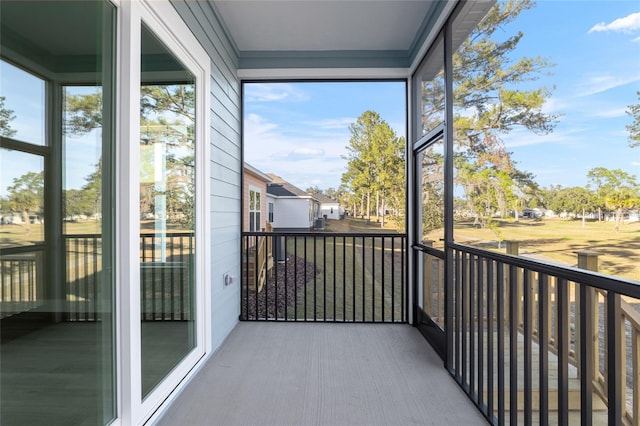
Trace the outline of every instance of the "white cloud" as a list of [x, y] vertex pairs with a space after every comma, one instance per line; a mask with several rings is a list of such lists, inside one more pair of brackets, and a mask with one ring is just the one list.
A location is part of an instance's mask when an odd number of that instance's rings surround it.
[[345, 118], [327, 119], [316, 121], [305, 122], [305, 124], [316, 128], [327, 129], [347, 129], [349, 126], [357, 121], [357, 118], [346, 117]]
[[298, 148], [291, 151], [291, 152], [289, 156], [291, 157], [295, 156], [296, 157], [319, 157], [324, 156], [324, 150], [320, 149], [308, 148]]
[[287, 83], [252, 83], [247, 85], [246, 83], [244, 93], [246, 102], [303, 102], [310, 99], [309, 95], [298, 87]]
[[515, 148], [534, 145], [545, 144], [552, 144], [556, 145], [565, 144], [571, 144], [580, 140], [580, 135], [585, 129], [577, 127], [573, 127], [569, 130], [555, 131], [551, 133], [542, 135], [538, 135], [525, 130], [516, 130], [503, 137], [504, 146], [509, 150]]
[[587, 96], [600, 93], [622, 86], [640, 81], [640, 75], [636, 73], [630, 74], [632, 75], [618, 76], [610, 74], [593, 75], [588, 77], [582, 82], [577, 85], [577, 88], [580, 96]]
[[595, 32], [605, 32], [610, 31], [617, 32], [630, 33], [635, 31], [640, 30], [640, 12], [636, 12], [622, 18], [615, 19], [615, 20], [609, 23], [601, 22], [593, 26], [588, 32], [589, 34]]
[[638, 161], [633, 161], [630, 163], [632, 166], [636, 166], [640, 167], [640, 162]]
[[640, 36], [635, 38], [631, 41], [633, 42], [638, 43], [640, 43]]
[[249, 114], [245, 122], [245, 139], [244, 154], [246, 162], [266, 173], [274, 173], [302, 189], [315, 185], [325, 189], [329, 187], [338, 187], [342, 173], [345, 169], [346, 161], [339, 157], [345, 153], [345, 147], [348, 142], [348, 131], [341, 134], [317, 132], [310, 129], [302, 133], [293, 131], [284, 128], [284, 124], [276, 124], [257, 114]]
[[605, 109], [597, 111], [589, 115], [592, 117], [599, 118], [609, 118], [622, 117], [626, 115], [626, 108], [616, 108], [614, 109]]

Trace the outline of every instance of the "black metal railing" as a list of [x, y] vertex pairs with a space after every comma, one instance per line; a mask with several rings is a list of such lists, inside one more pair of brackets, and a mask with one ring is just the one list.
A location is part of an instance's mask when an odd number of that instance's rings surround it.
[[193, 319], [193, 311], [194, 277], [193, 258], [195, 250], [193, 233], [172, 233], [170, 234], [142, 234], [140, 238], [141, 288], [141, 316], [144, 321], [180, 321]]
[[[57, 295], [47, 276], [44, 259], [45, 245], [39, 245], [3, 249], [0, 259], [1, 278], [0, 285], [1, 318], [28, 311], [42, 306], [47, 299], [65, 300], [64, 319], [68, 321], [101, 321], [101, 305], [108, 295], [102, 295], [102, 266], [103, 254], [102, 239], [99, 234], [63, 235], [64, 245], [64, 283], [63, 294]], [[173, 233], [162, 236], [149, 233], [140, 235], [141, 289], [141, 318], [146, 321], [163, 321], [192, 320], [194, 233]]]
[[101, 319], [100, 310], [101, 273], [102, 269], [102, 237], [98, 234], [63, 235], [65, 251], [65, 266], [64, 270], [66, 283], [65, 292], [66, 311], [65, 316], [65, 321], [97, 321]]
[[406, 236], [401, 234], [306, 233], [254, 232], [242, 234], [241, 320], [351, 322], [407, 322], [407, 295], [405, 275], [405, 264]]
[[447, 346], [446, 363], [450, 372], [492, 424], [607, 424], [612, 425], [637, 424], [640, 412], [640, 317], [634, 305], [640, 298], [640, 284], [574, 268], [557, 266], [529, 259], [489, 252], [454, 243], [450, 247], [453, 263], [453, 278], [450, 290], [451, 298], [447, 301]]
[[40, 244], [22, 247], [3, 248], [0, 255], [0, 318], [8, 317], [18, 313], [37, 308], [43, 303], [45, 298], [43, 290], [44, 264], [44, 246]]

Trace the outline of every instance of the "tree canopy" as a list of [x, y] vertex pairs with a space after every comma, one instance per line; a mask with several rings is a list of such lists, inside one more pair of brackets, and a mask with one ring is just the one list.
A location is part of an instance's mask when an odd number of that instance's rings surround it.
[[[343, 157], [347, 160], [347, 169], [342, 176], [342, 183], [344, 187], [349, 189], [355, 196], [359, 196], [367, 202], [366, 213], [369, 219], [371, 212], [371, 196], [375, 194], [382, 204], [383, 227], [385, 205], [397, 209], [402, 208], [397, 195], [404, 193], [404, 149], [405, 142], [403, 137], [398, 137], [395, 132], [389, 125], [377, 112], [367, 110], [358, 117], [357, 121], [349, 126], [351, 136], [347, 148], [347, 155]], [[376, 206], [377, 217], [380, 213], [380, 206]]]
[[629, 141], [631, 147], [636, 147], [640, 146], [640, 92], [638, 90], [637, 95], [639, 102], [633, 105], [629, 105], [626, 112], [632, 119], [632, 124], [625, 126], [629, 134]]
[[6, 137], [10, 137], [15, 136], [16, 130], [11, 128], [11, 123], [16, 117], [13, 110], [4, 107], [5, 100], [5, 96], [0, 96], [0, 136]]

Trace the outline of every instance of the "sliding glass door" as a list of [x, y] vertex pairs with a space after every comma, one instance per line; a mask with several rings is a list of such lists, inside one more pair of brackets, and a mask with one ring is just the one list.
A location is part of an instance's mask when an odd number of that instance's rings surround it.
[[140, 134], [140, 243], [141, 359], [142, 397], [146, 396], [196, 345], [196, 329], [194, 273], [196, 201], [195, 150], [195, 77], [171, 52], [147, 26], [143, 24], [141, 42], [141, 111]]
[[113, 211], [114, 93], [115, 71], [114, 67], [116, 8], [107, 1], [50, 1], [46, 2], [2, 1], [0, 5], [1, 32], [0, 39], [0, 269], [0, 423], [61, 425], [104, 424], [116, 418], [115, 287], [113, 275], [114, 219]]

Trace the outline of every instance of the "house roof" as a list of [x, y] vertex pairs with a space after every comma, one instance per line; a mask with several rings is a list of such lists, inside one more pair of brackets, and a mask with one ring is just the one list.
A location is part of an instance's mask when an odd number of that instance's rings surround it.
[[286, 181], [280, 177], [274, 174], [270, 173], [266, 175], [271, 178], [271, 183], [267, 183], [267, 193], [279, 197], [290, 197], [309, 198], [313, 198], [313, 197], [301, 189], [297, 187]]
[[244, 172], [248, 173], [268, 183], [272, 181], [271, 177], [249, 164], [249, 163], [245, 162], [244, 165]]
[[321, 203], [326, 204], [339, 204], [339, 201], [327, 196], [323, 194], [314, 194], [313, 197]]

